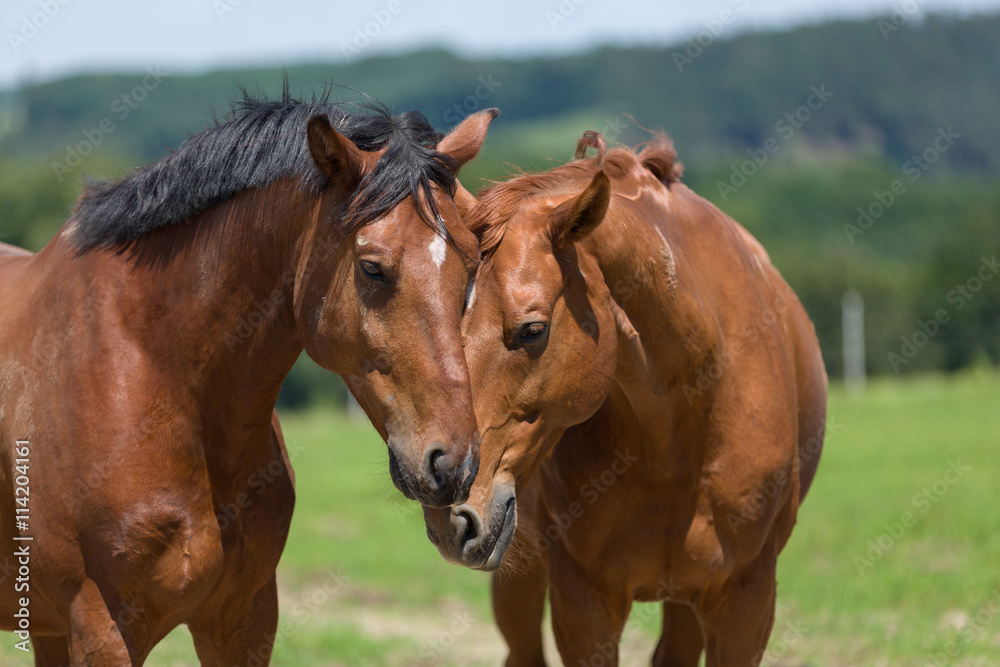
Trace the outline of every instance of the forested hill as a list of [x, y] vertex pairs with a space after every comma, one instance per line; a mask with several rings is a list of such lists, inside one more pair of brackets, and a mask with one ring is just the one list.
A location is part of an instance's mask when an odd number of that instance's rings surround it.
[[[896, 16], [877, 20], [829, 23], [776, 33], [744, 34], [726, 39], [732, 27], [711, 24], [686, 43], [654, 48], [603, 48], [581, 55], [548, 59], [467, 61], [439, 51], [358, 60], [352, 64], [320, 64], [287, 68], [293, 90], [310, 91], [332, 80], [384, 98], [394, 109], [421, 108], [440, 128], [452, 125], [471, 108], [494, 104], [504, 111], [499, 127], [513, 133], [518, 127], [547, 126], [561, 119], [584, 119], [613, 133], [624, 124], [619, 114], [630, 113], [643, 125], [667, 129], [688, 162], [760, 147], [771, 137], [782, 140], [776, 125], [792, 113], [791, 126], [812, 150], [836, 152], [861, 149], [901, 163], [932, 145], [938, 128], [949, 128], [972, 140], [958, 142], [943, 159], [958, 169], [995, 172], [1000, 164], [1000, 16], [958, 18]], [[106, 150], [140, 161], [151, 160], [209, 121], [212, 108], [225, 109], [240, 83], [277, 90], [281, 69], [224, 71], [182, 77], [151, 63], [149, 71], [79, 77], [24, 87], [3, 94], [0, 147], [2, 155], [64, 160], [76, 144], [101, 132]], [[806, 122], [798, 106], [812, 102], [815, 107]], [[826, 100], [810, 97], [815, 89], [830, 92]], [[99, 131], [103, 118], [115, 126], [111, 132]]]
[[[542, 170], [569, 159], [584, 129], [602, 130], [609, 142], [636, 143], [650, 136], [639, 127], [663, 129], [673, 136], [685, 168], [685, 182], [748, 228], [767, 248], [774, 262], [798, 294], [815, 322], [831, 375], [841, 370], [841, 300], [846, 290], [857, 290], [865, 299], [869, 370], [881, 372], [960, 368], [976, 361], [1000, 362], [1000, 279], [992, 280], [1000, 247], [1000, 16], [957, 18], [898, 15], [877, 20], [829, 23], [781, 32], [736, 35], [737, 15], [728, 26], [711, 20], [687, 42], [656, 48], [601, 48], [585, 54], [557, 58], [463, 60], [442, 50], [373, 58], [363, 50], [352, 64], [314, 64], [287, 68], [291, 88], [307, 96], [332, 81], [381, 97], [395, 112], [417, 107], [443, 130], [474, 109], [501, 107], [480, 157], [462, 171], [463, 182], [475, 191], [485, 178], [501, 178], [515, 168]], [[63, 223], [85, 177], [109, 178], [158, 158], [227, 108], [242, 86], [276, 95], [281, 88], [281, 68], [182, 75], [152, 62], [142, 71], [76, 77], [0, 92], [0, 240], [39, 250]], [[287, 382], [285, 396], [313, 399], [327, 376], [317, 372], [313, 383], [301, 368]], [[350, 90], [334, 89], [334, 98], [358, 99]]]

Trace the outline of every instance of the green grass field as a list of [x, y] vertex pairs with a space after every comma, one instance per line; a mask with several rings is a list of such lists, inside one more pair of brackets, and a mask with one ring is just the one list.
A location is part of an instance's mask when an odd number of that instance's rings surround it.
[[[1000, 508], [996, 502], [1000, 480], [1000, 375], [977, 370], [957, 376], [874, 380], [862, 397], [851, 397], [835, 386], [831, 394], [828, 437], [817, 479], [800, 513], [799, 524], [779, 562], [779, 611], [765, 665], [856, 666], [996, 665], [1000, 659]], [[367, 423], [351, 423], [331, 409], [282, 416], [298, 478], [298, 506], [280, 570], [282, 628], [273, 665], [500, 665], [505, 651], [490, 620], [487, 576], [445, 563], [425, 537], [421, 513], [398, 495], [389, 482], [384, 446]], [[655, 605], [637, 605], [622, 648], [624, 665], [648, 664], [659, 622]], [[197, 664], [187, 631], [179, 628], [154, 651], [147, 664], [162, 667]], [[13, 649], [11, 634], [0, 648], [0, 665], [31, 664]]]

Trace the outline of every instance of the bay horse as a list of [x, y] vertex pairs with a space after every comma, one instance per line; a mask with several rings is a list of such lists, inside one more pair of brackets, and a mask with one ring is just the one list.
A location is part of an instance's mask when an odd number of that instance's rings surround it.
[[[481, 430], [481, 467], [468, 502], [449, 509], [424, 508], [428, 535], [446, 559], [476, 569], [496, 571], [507, 557], [508, 565], [493, 575], [495, 617], [510, 650], [507, 666], [544, 665], [541, 628], [544, 599], [549, 588], [553, 630], [565, 666], [618, 665], [618, 642], [633, 601], [663, 601], [663, 630], [652, 664], [696, 667], [703, 650], [709, 667], [755, 666], [761, 659], [773, 624], [777, 561], [817, 467], [825, 424], [827, 380], [815, 332], [808, 316], [759, 243], [745, 229], [682, 184], [673, 146], [662, 134], [637, 151], [621, 148], [607, 153], [601, 135], [587, 133], [578, 147], [576, 160], [543, 174], [524, 175], [486, 189], [467, 220], [480, 239], [483, 258], [463, 327], [477, 419]], [[586, 158], [587, 147], [598, 147], [597, 158]]]
[[[455, 201], [458, 169], [478, 152], [496, 109], [470, 116], [444, 138], [415, 110], [395, 117], [377, 104], [353, 113], [323, 99], [299, 103], [286, 95], [280, 101], [245, 100], [228, 120], [195, 134], [165, 158], [112, 183], [89, 186], [61, 231], [36, 255], [5, 250], [0, 266], [0, 562], [18, 564], [28, 548], [29, 585], [16, 593], [10, 580], [0, 595], [0, 629], [29, 633], [39, 667], [141, 665], [154, 645], [178, 624], [188, 624], [202, 665], [269, 662], [278, 616], [275, 570], [288, 534], [294, 499], [292, 472], [273, 411], [281, 384], [303, 349], [319, 364], [343, 377], [388, 446], [392, 479], [405, 496], [440, 507], [466, 500], [478, 463], [478, 436], [459, 328], [468, 284], [478, 261], [478, 242], [465, 225]], [[27, 628], [14, 616], [29, 600]]]

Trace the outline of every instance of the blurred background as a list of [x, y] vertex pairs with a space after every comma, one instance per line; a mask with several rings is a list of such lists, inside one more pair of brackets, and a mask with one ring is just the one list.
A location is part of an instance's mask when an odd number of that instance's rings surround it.
[[[381, 98], [395, 112], [418, 108], [443, 132], [479, 108], [500, 107], [481, 156], [462, 172], [462, 180], [473, 192], [520, 169], [542, 170], [568, 161], [583, 130], [598, 129], [611, 143], [638, 144], [652, 127], [669, 133], [685, 166], [685, 182], [757, 235], [815, 322], [833, 386], [827, 454], [782, 564], [778, 625], [799, 623], [799, 635], [775, 633], [768, 665], [996, 664], [1000, 651], [1000, 513], [994, 506], [997, 457], [1000, 342], [1000, 122], [1000, 0], [708, 0], [694, 4], [643, 0], [513, 0], [492, 4], [395, 0], [331, 3], [318, 1], [184, 0], [153, 5], [115, 0], [6, 0], [0, 13], [0, 239], [38, 251], [63, 224], [86, 179], [108, 179], [155, 160], [226, 110], [242, 87], [278, 95], [285, 71], [293, 92], [306, 98], [332, 81]], [[391, 491], [383, 447], [368, 425], [344, 412], [348, 395], [338, 378], [303, 359], [288, 378], [279, 402], [299, 474], [300, 501], [282, 571], [283, 599], [291, 631], [279, 641], [275, 664], [499, 664], [504, 650], [490, 625], [486, 578], [445, 564], [424, 537], [420, 513]], [[626, 646], [626, 664], [646, 664], [658, 627], [655, 607], [638, 606]], [[194, 664], [190, 641], [174, 633], [149, 664]], [[895, 525], [906, 511], [919, 519], [897, 536]], [[957, 460], [971, 469], [955, 482], [946, 473]], [[0, 658], [23, 660], [3, 645]]]

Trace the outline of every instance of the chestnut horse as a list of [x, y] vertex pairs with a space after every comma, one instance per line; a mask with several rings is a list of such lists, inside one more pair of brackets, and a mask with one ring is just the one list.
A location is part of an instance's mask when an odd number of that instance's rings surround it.
[[[321, 365], [343, 376], [388, 446], [392, 479], [408, 497], [439, 507], [465, 501], [478, 465], [478, 436], [459, 328], [468, 284], [478, 261], [478, 241], [466, 227], [455, 202], [457, 169], [478, 152], [495, 109], [470, 117], [443, 139], [417, 111], [394, 117], [379, 106], [354, 114], [325, 101], [299, 103], [287, 98], [276, 102], [246, 101], [230, 120], [195, 135], [167, 157], [118, 181], [90, 187], [59, 234], [37, 255], [4, 251], [0, 267], [0, 563], [17, 563], [28, 548], [29, 586], [16, 593], [10, 580], [0, 595], [0, 629], [29, 631], [38, 665], [140, 666], [156, 643], [178, 624], [188, 624], [202, 665], [231, 665], [269, 661], [277, 619], [276, 567], [287, 536], [294, 502], [292, 474], [273, 412], [282, 381], [303, 349]], [[27, 598], [29, 627], [15, 625]]]
[[424, 508], [429, 535], [447, 559], [476, 569], [497, 570], [507, 550], [512, 564], [494, 575], [494, 610], [510, 650], [508, 666], [543, 665], [541, 619], [548, 586], [556, 642], [565, 665], [618, 665], [618, 641], [633, 601], [663, 601], [663, 633], [652, 663], [695, 667], [704, 649], [709, 667], [753, 666], [760, 661], [774, 620], [776, 559], [789, 537], [801, 501], [815, 473], [825, 425], [826, 376], [811, 321], [760, 245], [746, 230], [680, 183], [672, 144], [661, 136], [637, 153], [620, 148], [605, 155], [602, 137], [588, 132], [576, 153], [583, 158], [588, 144], [600, 146], [596, 159], [580, 159], [540, 175], [525, 175], [487, 189], [467, 220], [481, 238], [484, 257], [463, 326], [477, 418], [482, 434], [480, 471], [468, 502], [449, 509]]

